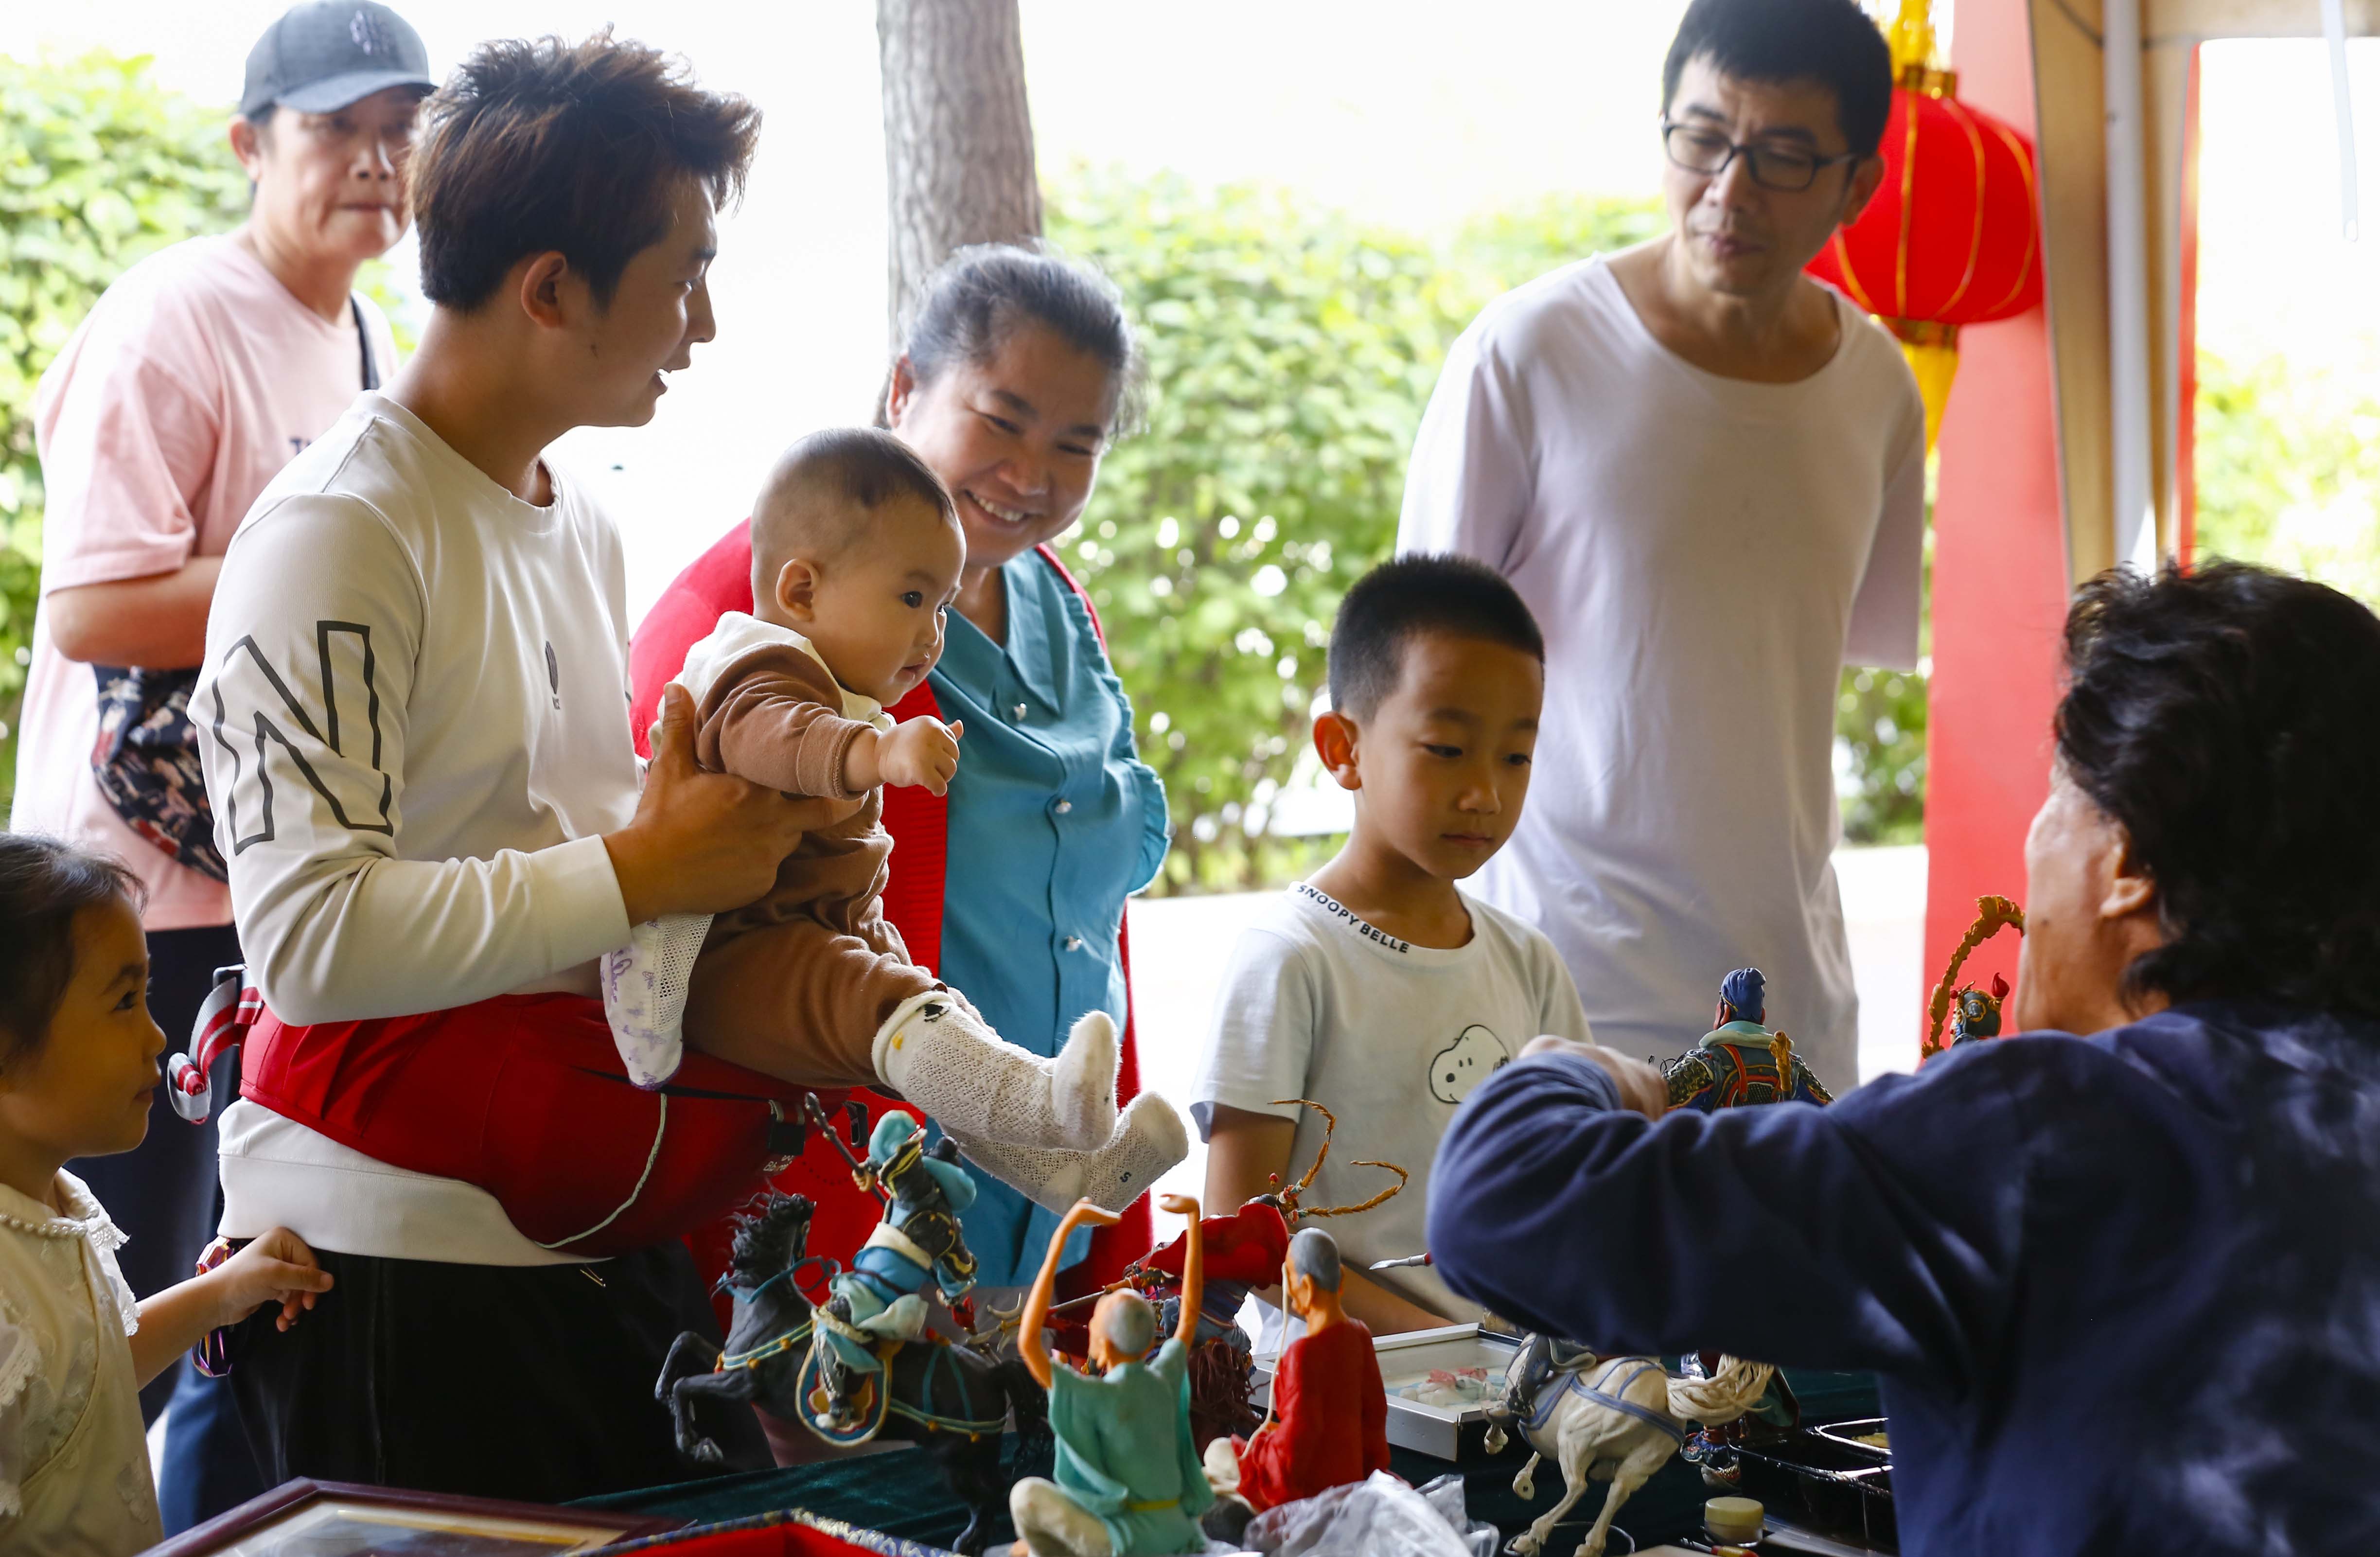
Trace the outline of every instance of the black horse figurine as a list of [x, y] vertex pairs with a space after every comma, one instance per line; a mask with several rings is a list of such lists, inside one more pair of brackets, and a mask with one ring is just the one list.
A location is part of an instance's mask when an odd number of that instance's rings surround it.
[[[734, 1322], [723, 1352], [692, 1332], [674, 1342], [656, 1387], [656, 1396], [671, 1407], [680, 1451], [698, 1463], [716, 1464], [722, 1451], [697, 1428], [691, 1412], [695, 1398], [759, 1405], [786, 1420], [810, 1421], [802, 1379], [814, 1323], [813, 1308], [797, 1284], [800, 1268], [827, 1262], [807, 1259], [804, 1248], [814, 1205], [808, 1198], [771, 1191], [756, 1214], [737, 1218], [730, 1268], [722, 1283], [734, 1295]], [[901, 1346], [887, 1361], [883, 1436], [915, 1441], [928, 1452], [971, 1516], [953, 1548], [967, 1557], [979, 1557], [989, 1539], [985, 1516], [1004, 1513], [1008, 1486], [1001, 1463], [1001, 1438], [1011, 1412], [1020, 1437], [1020, 1463], [1048, 1442], [1046, 1398], [1020, 1360], [991, 1358], [971, 1347], [932, 1341]]]

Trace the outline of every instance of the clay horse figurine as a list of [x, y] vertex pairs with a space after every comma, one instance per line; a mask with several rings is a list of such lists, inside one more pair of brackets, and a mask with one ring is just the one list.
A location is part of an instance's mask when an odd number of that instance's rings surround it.
[[1789, 1100], [1824, 1105], [1833, 1101], [1831, 1094], [1793, 1052], [1790, 1037], [1762, 1026], [1765, 1016], [1765, 979], [1757, 968], [1742, 968], [1726, 975], [1717, 1010], [1715, 1028], [1683, 1055], [1661, 1067], [1668, 1085], [1668, 1106], [1708, 1112], [1721, 1108]]
[[1153, 1307], [1137, 1293], [1121, 1289], [1102, 1295], [1090, 1321], [1090, 1361], [1104, 1372], [1096, 1378], [1051, 1359], [1043, 1336], [1064, 1242], [1079, 1224], [1111, 1225], [1119, 1219], [1085, 1199], [1070, 1210], [1052, 1237], [1022, 1312], [1018, 1341], [1021, 1362], [1049, 1392], [1049, 1417], [1057, 1441], [1052, 1478], [1021, 1478], [1011, 1490], [1011, 1515], [1019, 1536], [1012, 1557], [1161, 1557], [1206, 1551], [1199, 1518], [1214, 1501], [1191, 1437], [1186, 1364], [1199, 1313], [1203, 1275], [1198, 1202], [1190, 1197], [1167, 1195], [1160, 1206], [1189, 1220], [1179, 1329], [1150, 1356], [1157, 1324]]
[[[1305, 1335], [1285, 1347], [1272, 1381], [1270, 1417], [1250, 1437], [1214, 1441], [1203, 1456], [1209, 1483], [1229, 1495], [1207, 1519], [1208, 1533], [1236, 1542], [1249, 1514], [1309, 1497], [1390, 1468], [1385, 1391], [1370, 1331], [1346, 1314], [1340, 1297], [1342, 1271], [1338, 1246], [1328, 1232], [1306, 1228], [1293, 1235], [1281, 1276], [1286, 1308], [1306, 1326]], [[1219, 1518], [1230, 1503], [1239, 1518], [1226, 1524]]]
[[[690, 1332], [677, 1337], [655, 1391], [672, 1411], [679, 1450], [698, 1464], [717, 1464], [722, 1454], [694, 1420], [696, 1402], [756, 1403], [782, 1418], [807, 1419], [810, 1414], [800, 1375], [816, 1315], [797, 1279], [823, 1274], [831, 1263], [804, 1256], [813, 1206], [808, 1198], [770, 1192], [758, 1213], [737, 1218], [731, 1266], [722, 1283], [734, 1296], [733, 1322], [724, 1351]], [[1038, 1457], [1047, 1436], [1043, 1393], [1021, 1362], [994, 1360], [967, 1346], [933, 1342], [901, 1346], [890, 1358], [882, 1437], [917, 1441], [934, 1461], [970, 1515], [953, 1549], [972, 1557], [981, 1553], [1009, 1486], [1002, 1464], [1003, 1418], [1014, 1412], [1020, 1464]]]

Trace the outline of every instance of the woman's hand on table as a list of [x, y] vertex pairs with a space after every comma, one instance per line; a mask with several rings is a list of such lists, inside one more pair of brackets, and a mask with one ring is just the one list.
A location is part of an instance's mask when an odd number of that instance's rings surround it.
[[1594, 1043], [1585, 1043], [1544, 1034], [1529, 1041], [1523, 1049], [1521, 1058], [1549, 1054], [1573, 1055], [1590, 1060], [1609, 1073], [1616, 1085], [1621, 1108], [1658, 1120], [1668, 1111], [1668, 1088], [1660, 1072], [1654, 1066]]
[[694, 761], [694, 704], [682, 686], [667, 687], [651, 741], [652, 757], [635, 819], [625, 827], [604, 837], [630, 923], [639, 923], [671, 913], [719, 913], [743, 906], [761, 897], [774, 882], [779, 866], [807, 833], [855, 815], [862, 802], [794, 798], [729, 775], [705, 772]]

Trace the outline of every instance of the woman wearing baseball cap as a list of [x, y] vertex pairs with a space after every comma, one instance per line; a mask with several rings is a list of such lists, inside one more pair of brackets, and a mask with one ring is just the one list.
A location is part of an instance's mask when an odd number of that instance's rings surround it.
[[[53, 833], [122, 858], [145, 883], [152, 1015], [172, 1035], [188, 1032], [215, 967], [242, 960], [186, 707], [223, 553], [256, 495], [285, 464], [397, 366], [386, 320], [352, 288], [358, 267], [394, 247], [409, 224], [407, 168], [419, 102], [433, 86], [421, 37], [400, 16], [374, 0], [309, 0], [273, 21], [253, 47], [229, 143], [253, 183], [251, 213], [236, 232], [178, 243], [131, 268], [107, 290], [42, 378], [34, 416], [46, 491], [42, 581], [23, 712], [12, 828]], [[131, 1235], [121, 1259], [133, 1288], [146, 1295], [185, 1278], [216, 1225], [216, 1134], [176, 1119], [160, 1089], [152, 1126], [140, 1150], [73, 1165]], [[223, 1389], [185, 1366], [160, 1378], [143, 1396], [150, 1418], [175, 1400], [159, 1483], [169, 1535], [263, 1490]]]

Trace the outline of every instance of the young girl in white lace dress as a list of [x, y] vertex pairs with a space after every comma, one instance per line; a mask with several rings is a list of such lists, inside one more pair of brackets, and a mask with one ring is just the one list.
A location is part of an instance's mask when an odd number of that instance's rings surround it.
[[0, 833], [0, 1549], [73, 1557], [125, 1557], [162, 1539], [137, 1391], [211, 1331], [277, 1301], [284, 1330], [332, 1283], [303, 1243], [284, 1229], [254, 1241], [212, 1271], [139, 1302], [126, 1285], [113, 1251], [126, 1240], [64, 1162], [75, 1157], [128, 1151], [143, 1138], [165, 1038], [146, 1011], [147, 956], [130, 875], [114, 863], [35, 836]]

